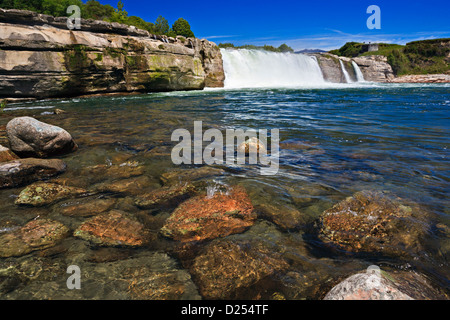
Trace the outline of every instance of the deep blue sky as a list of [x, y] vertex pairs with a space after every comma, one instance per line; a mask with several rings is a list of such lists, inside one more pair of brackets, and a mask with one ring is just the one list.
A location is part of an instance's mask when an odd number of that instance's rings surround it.
[[[182, 17], [188, 20], [196, 36], [200, 38], [206, 38], [217, 43], [224, 42], [231, 42], [238, 45], [247, 44], [263, 45], [267, 44], [277, 46], [285, 42], [295, 49], [314, 48], [330, 49], [341, 47], [346, 41], [404, 43], [415, 40], [450, 37], [450, 0], [407, 1], [403, 0], [369, 0], [335, 1], [313, 0], [306, 1], [298, 0], [288, 0], [268, 1], [264, 0], [198, 1], [178, 0], [162, 1], [122, 0], [129, 15], [135, 15], [153, 23], [160, 14], [168, 19], [170, 26], [177, 18]], [[378, 5], [381, 10], [381, 30], [369, 30], [365, 24], [370, 15], [365, 11], [369, 5]], [[118, 0], [98, 0], [103, 4], [110, 4], [116, 7]]]

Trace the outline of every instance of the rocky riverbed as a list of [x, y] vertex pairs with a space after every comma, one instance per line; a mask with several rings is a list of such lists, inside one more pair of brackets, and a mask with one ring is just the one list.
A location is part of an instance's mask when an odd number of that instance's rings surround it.
[[[109, 103], [94, 111], [90, 109], [96, 100], [82, 100], [83, 107], [68, 108], [62, 113], [22, 109], [2, 114], [0, 125], [0, 193], [2, 201], [0, 215], [0, 299], [13, 299], [294, 299], [448, 299], [448, 291], [441, 280], [446, 275], [429, 272], [430, 254], [439, 257], [448, 255], [448, 246], [440, 242], [438, 254], [428, 240], [436, 234], [449, 236], [449, 228], [436, 222], [435, 213], [409, 199], [402, 198], [393, 193], [360, 186], [353, 192], [345, 195], [329, 185], [306, 181], [287, 184], [288, 175], [277, 181], [260, 179], [251, 167], [215, 166], [174, 166], [170, 160], [170, 132], [187, 123], [183, 110], [173, 111], [167, 101], [174, 103], [178, 98], [152, 97], [156, 108], [130, 106], [126, 97], [116, 100], [120, 110], [111, 110]], [[324, 159], [331, 150], [321, 143], [290, 137], [281, 144], [283, 158], [296, 163], [300, 159], [340, 184], [349, 173], [351, 178], [377, 182], [381, 176], [360, 169], [350, 172], [343, 161], [316, 163], [317, 159]], [[68, 265], [78, 265], [81, 269], [83, 290], [68, 290], [66, 286]], [[372, 287], [366, 269], [373, 264], [380, 265], [383, 272], [378, 287]], [[358, 162], [370, 155], [354, 153], [346, 159]], [[224, 98], [215, 94], [208, 97], [208, 106]], [[218, 125], [209, 118], [206, 125], [213, 127]], [[183, 96], [183, 103], [191, 103]]]

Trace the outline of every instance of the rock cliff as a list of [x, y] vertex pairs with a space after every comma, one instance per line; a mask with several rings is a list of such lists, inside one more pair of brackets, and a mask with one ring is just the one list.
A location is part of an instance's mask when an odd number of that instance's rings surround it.
[[[329, 82], [340, 83], [345, 83], [346, 81], [342, 68], [343, 65], [349, 76], [351, 81], [356, 81], [356, 73], [352, 65], [352, 61], [357, 64], [366, 81], [381, 82], [389, 82], [395, 77], [391, 66], [387, 62], [387, 58], [383, 56], [375, 56], [377, 55], [352, 58], [341, 57], [328, 53], [318, 53], [314, 54], [321, 68], [325, 80]], [[342, 67], [341, 65], [340, 61], [342, 61]]]
[[225, 78], [220, 50], [213, 42], [193, 38], [157, 36], [136, 28], [116, 23], [81, 19], [81, 30], [69, 30], [67, 26], [67, 18], [59, 18], [27, 11], [0, 9], [0, 97], [33, 98], [40, 98], [123, 92], [142, 92], [202, 89], [206, 86], [211, 87], [222, 87]]

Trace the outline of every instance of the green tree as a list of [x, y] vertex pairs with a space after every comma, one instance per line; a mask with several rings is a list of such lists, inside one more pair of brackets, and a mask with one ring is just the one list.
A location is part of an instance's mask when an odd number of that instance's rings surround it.
[[90, 0], [86, 2], [86, 3], [82, 8], [82, 17], [86, 19], [102, 20], [109, 19], [114, 15], [115, 11], [115, 10], [112, 6], [108, 5], [103, 5], [99, 2], [95, 0]]
[[174, 31], [176, 35], [180, 35], [186, 37], [195, 37], [193, 32], [192, 32], [189, 24], [185, 19], [181, 18], [177, 19], [172, 26], [172, 30]]
[[160, 15], [157, 19], [154, 25], [155, 31], [155, 33], [160, 34], [166, 34], [168, 33], [170, 28], [167, 19]]
[[279, 46], [278, 49], [281, 52], [291, 52], [291, 53], [295, 51], [292, 48], [285, 44], [283, 44]]

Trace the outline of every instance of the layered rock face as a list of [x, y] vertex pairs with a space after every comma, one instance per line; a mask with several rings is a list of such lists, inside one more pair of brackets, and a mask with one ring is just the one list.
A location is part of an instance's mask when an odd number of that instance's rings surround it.
[[387, 62], [387, 57], [378, 55], [351, 58], [341, 57], [328, 53], [314, 55], [317, 59], [325, 80], [329, 82], [338, 83], [344, 83], [346, 82], [342, 66], [344, 67], [348, 74], [351, 81], [356, 81], [356, 74], [351, 62], [355, 62], [358, 66], [363, 76], [365, 81], [378, 82], [389, 82], [395, 78], [392, 68]]
[[81, 29], [69, 30], [67, 26], [67, 18], [58, 18], [26, 11], [0, 9], [0, 97], [26, 97], [39, 98], [83, 95], [88, 94], [142, 91], [142, 92], [202, 89], [206, 86], [223, 87], [224, 75], [221, 52], [214, 43], [205, 40], [179, 37], [175, 38], [151, 35], [146, 31], [115, 23], [108, 23], [103, 21], [81, 20]]

